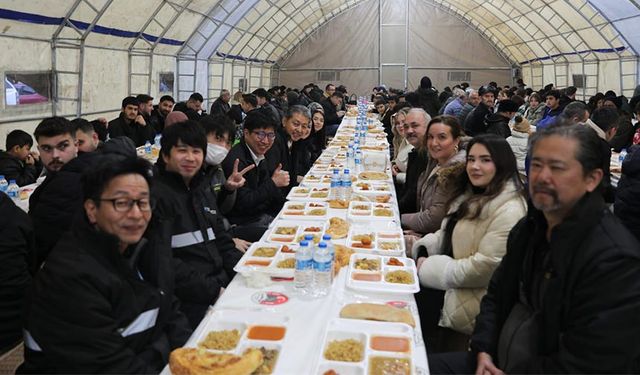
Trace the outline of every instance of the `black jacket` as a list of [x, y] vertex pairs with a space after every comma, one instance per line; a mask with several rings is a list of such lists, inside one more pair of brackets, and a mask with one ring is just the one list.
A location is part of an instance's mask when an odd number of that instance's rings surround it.
[[164, 128], [166, 117], [162, 115], [158, 109], [156, 108], [155, 107], [151, 114], [149, 122], [154, 129], [156, 134], [161, 134]]
[[502, 137], [506, 139], [511, 136], [511, 131], [509, 125], [509, 118], [508, 118], [497, 113], [493, 113], [495, 114], [490, 114], [485, 117], [485, 124], [486, 133], [495, 134]]
[[[591, 193], [582, 198], [568, 217], [552, 231], [549, 247], [550, 266], [545, 269], [546, 288], [539, 309], [537, 351], [530, 362], [518, 364], [513, 373], [611, 373], [637, 372], [640, 355], [640, 244], [605, 206], [601, 196]], [[486, 295], [483, 299], [471, 342], [472, 352], [488, 352], [497, 364], [500, 359], [496, 351], [501, 330], [514, 305], [518, 302], [520, 289], [530, 300], [533, 277], [542, 279], [542, 275], [532, 275], [534, 246], [546, 234], [546, 222], [542, 213], [530, 206], [529, 213], [511, 230], [507, 244], [507, 253], [493, 275]]]
[[289, 148], [288, 143], [289, 138], [285, 130], [281, 127], [276, 132], [276, 138], [272, 147], [265, 154], [268, 164], [270, 173], [273, 173], [279, 164], [282, 164], [282, 170], [290, 172], [290, 183], [289, 188], [297, 185], [297, 176], [304, 176], [309, 170], [311, 166], [310, 142], [309, 138], [296, 141], [292, 143], [291, 148]]
[[427, 150], [422, 148], [416, 149], [415, 148], [409, 153], [408, 158], [405, 183], [402, 197], [398, 198], [399, 209], [401, 214], [406, 213], [412, 213], [417, 211], [418, 204], [417, 199], [417, 185], [419, 177], [426, 169], [429, 159]]
[[173, 111], [178, 111], [182, 112], [187, 116], [189, 120], [199, 121], [202, 116], [206, 115], [205, 111], [204, 111], [200, 114], [194, 110], [188, 107], [187, 108], [186, 102], [179, 102], [174, 105]]
[[[282, 207], [285, 201], [285, 196], [282, 189], [278, 188], [271, 178], [272, 174], [269, 170], [268, 161], [265, 159], [255, 168], [248, 172], [244, 176], [246, 180], [245, 185], [237, 190], [237, 195], [235, 205], [231, 211], [227, 216], [231, 223], [238, 224], [244, 224], [257, 220], [261, 214], [266, 214], [275, 216]], [[242, 140], [232, 148], [222, 164], [227, 179], [232, 172], [235, 159], [239, 159], [239, 163], [238, 170], [242, 170], [251, 164], [255, 164], [248, 147], [245, 142]]]
[[191, 333], [185, 317], [178, 309], [179, 303], [173, 292], [174, 276], [166, 237], [163, 237], [163, 231], [152, 224], [139, 244], [129, 247], [122, 255], [119, 250], [117, 237], [93, 229], [83, 215], [74, 225], [73, 229], [63, 236], [52, 252], [51, 256], [35, 278], [26, 315], [25, 336], [25, 361], [18, 373], [158, 373], [167, 362], [170, 351], [185, 344]]
[[631, 122], [627, 117], [623, 117], [620, 122], [617, 128], [616, 133], [613, 137], [609, 142], [610, 146], [615, 152], [619, 152], [623, 149], [629, 148], [632, 144], [633, 137], [635, 132], [634, 128]]
[[629, 153], [622, 165], [622, 175], [618, 184], [614, 207], [614, 212], [619, 218], [636, 237], [640, 242], [640, 150], [640, 146], [634, 146], [629, 151]]
[[169, 227], [176, 279], [176, 295], [182, 303], [181, 308], [194, 328], [204, 316], [208, 306], [213, 305], [219, 294], [220, 288], [227, 286], [234, 274], [233, 268], [243, 254], [236, 249], [231, 237], [225, 229], [221, 213], [218, 212], [217, 199], [209, 180], [202, 171], [192, 180], [188, 188], [179, 174], [167, 171], [161, 166], [154, 188], [154, 195], [158, 201], [153, 214]]
[[493, 113], [491, 109], [482, 102], [481, 102], [468, 114], [464, 123], [464, 130], [467, 136], [474, 136], [486, 133], [485, 124], [485, 118]]
[[70, 228], [76, 214], [81, 211], [83, 202], [83, 194], [81, 180], [82, 173], [96, 164], [100, 157], [100, 153], [83, 153], [63, 166], [61, 170], [50, 174], [36, 189], [31, 196], [29, 202], [29, 215], [32, 219], [35, 232], [36, 262], [36, 268], [44, 261], [62, 234]]
[[210, 111], [211, 116], [220, 114], [221, 115], [226, 115], [230, 110], [230, 105], [219, 98], [212, 103], [212, 105]]
[[0, 175], [3, 175], [7, 181], [14, 179], [18, 186], [22, 186], [34, 183], [38, 177], [42, 169], [42, 165], [39, 162], [34, 165], [27, 165], [17, 158], [4, 151], [0, 151]]
[[125, 136], [133, 140], [136, 147], [142, 146], [148, 141], [152, 143], [154, 142], [155, 132], [153, 125], [149, 124], [142, 126], [133, 121], [129, 124], [126, 123], [124, 117], [124, 113], [121, 113], [119, 117], [109, 122], [108, 129], [110, 138], [121, 136]]
[[0, 194], [0, 323], [0, 355], [22, 340], [22, 320], [23, 304], [27, 290], [31, 283], [31, 278], [29, 270], [30, 258], [33, 254], [33, 227], [27, 214], [15, 205], [11, 199], [5, 194]]
[[440, 102], [438, 96], [438, 91], [433, 88], [425, 88], [419, 87], [415, 92], [418, 96], [419, 100], [419, 104], [432, 118], [437, 116], [440, 108]]
[[331, 102], [330, 98], [323, 98], [320, 102], [324, 110], [325, 126], [339, 124], [341, 123], [343, 117], [338, 117], [337, 112], [336, 106]]
[[243, 111], [240, 105], [236, 104], [231, 106], [229, 111], [226, 113], [228, 117], [232, 119], [236, 125], [242, 124], [243, 122]]

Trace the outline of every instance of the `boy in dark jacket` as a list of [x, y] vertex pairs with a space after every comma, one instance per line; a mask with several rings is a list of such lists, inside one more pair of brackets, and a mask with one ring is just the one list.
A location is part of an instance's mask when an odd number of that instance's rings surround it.
[[13, 130], [7, 135], [6, 144], [6, 151], [0, 151], [0, 175], [4, 175], [6, 181], [15, 180], [18, 186], [22, 186], [34, 183], [40, 174], [42, 167], [37, 153], [32, 153], [30, 150], [33, 145], [33, 139], [29, 134], [21, 130]]

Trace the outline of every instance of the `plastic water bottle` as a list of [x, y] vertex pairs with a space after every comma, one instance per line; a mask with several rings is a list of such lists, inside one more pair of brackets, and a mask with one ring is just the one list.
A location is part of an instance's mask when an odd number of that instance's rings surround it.
[[294, 275], [294, 289], [301, 294], [306, 294], [310, 292], [312, 280], [313, 264], [313, 259], [311, 249], [308, 241], [304, 240], [300, 242], [300, 246], [295, 255], [295, 263], [296, 265]]
[[365, 130], [361, 130], [360, 133], [360, 143], [361, 145], [365, 145], [366, 143], [366, 132]]
[[362, 153], [360, 149], [357, 149], [355, 152], [354, 165], [355, 163], [354, 173], [359, 174], [361, 171], [362, 173]]
[[339, 169], [334, 169], [333, 172], [330, 183], [329, 199], [335, 200], [336, 199], [340, 199], [340, 173]]
[[151, 155], [152, 152], [151, 147], [151, 143], [147, 140], [144, 146], [144, 148], [145, 154], [150, 155]]
[[158, 148], [162, 147], [161, 146], [161, 141], [162, 135], [163, 134], [159, 133], [155, 136], [154, 141], [154, 145]]
[[324, 234], [322, 237], [322, 241], [326, 243], [332, 258], [332, 261], [335, 261], [335, 248], [332, 242], [332, 238], [331, 235], [327, 234]]
[[350, 142], [347, 151], [347, 155], [346, 166], [349, 168], [353, 168], [354, 158], [354, 146], [353, 142]]
[[627, 155], [627, 151], [626, 149], [622, 149], [620, 153], [618, 158], [619, 164], [622, 164]]
[[326, 242], [323, 241], [319, 243], [313, 257], [313, 282], [314, 296], [320, 296], [318, 297], [326, 296], [329, 292], [331, 287], [333, 266], [330, 252]]
[[4, 176], [5, 175], [0, 175], [0, 192], [3, 193], [7, 194], [8, 185], [9, 185], [7, 181]]
[[341, 180], [341, 195], [340, 199], [348, 201], [350, 201], [351, 197], [352, 189], [352, 183], [351, 179], [350, 170], [348, 169], [344, 169], [343, 174]]
[[7, 195], [15, 201], [19, 200], [19, 186], [17, 185], [15, 180], [10, 180], [6, 191]]

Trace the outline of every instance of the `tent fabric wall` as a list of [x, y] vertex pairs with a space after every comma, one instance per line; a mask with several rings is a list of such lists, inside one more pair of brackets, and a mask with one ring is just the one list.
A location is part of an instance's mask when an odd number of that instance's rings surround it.
[[[380, 31], [377, 0], [369, 0], [343, 13], [323, 26], [306, 41], [285, 61], [280, 64], [281, 83], [286, 86], [301, 87], [308, 82], [317, 82], [316, 72], [322, 70], [340, 70], [340, 80], [333, 83], [346, 85], [349, 90], [361, 94], [369, 93], [371, 88], [379, 83], [398, 88], [404, 87], [394, 84], [402, 74], [403, 67], [388, 67], [380, 73], [378, 42]], [[408, 60], [406, 64], [408, 72], [408, 88], [415, 89], [422, 75], [429, 75], [437, 87], [452, 86], [460, 81], [448, 81], [447, 73], [451, 71], [471, 71], [471, 85], [478, 85], [493, 81], [507, 84], [512, 82], [510, 64], [498, 55], [492, 45], [454, 16], [435, 6], [420, 0], [409, 0]], [[336, 34], [340, 40], [349, 40], [349, 43], [336, 43]], [[403, 54], [396, 62], [407, 60]], [[355, 73], [362, 68], [362, 74]], [[400, 37], [405, 36], [404, 29]]]

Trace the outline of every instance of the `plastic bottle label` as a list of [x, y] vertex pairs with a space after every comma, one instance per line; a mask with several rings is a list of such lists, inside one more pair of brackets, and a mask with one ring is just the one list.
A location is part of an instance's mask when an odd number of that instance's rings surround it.
[[319, 272], [330, 272], [332, 269], [332, 263], [331, 261], [327, 261], [325, 262], [314, 262], [313, 265], [315, 270]]
[[296, 259], [296, 270], [303, 270], [301, 271], [312, 269], [313, 267], [313, 261], [312, 259], [302, 260]]

